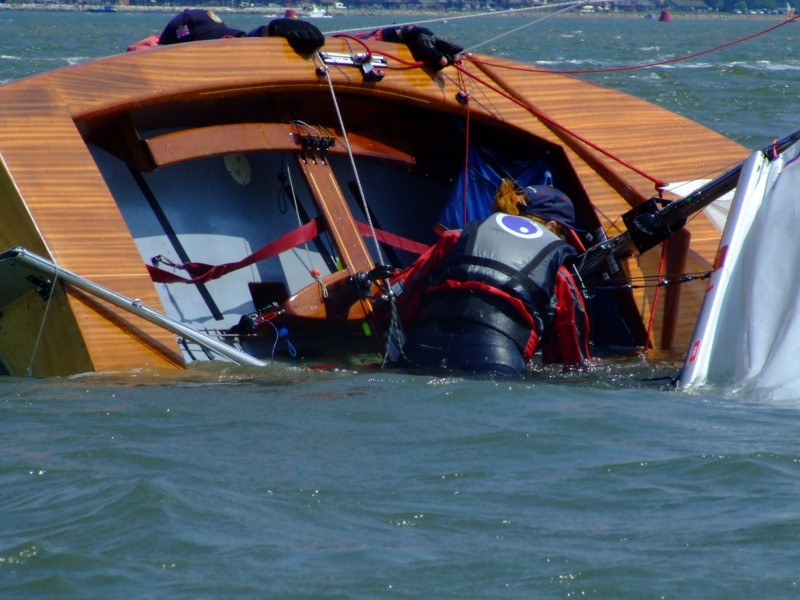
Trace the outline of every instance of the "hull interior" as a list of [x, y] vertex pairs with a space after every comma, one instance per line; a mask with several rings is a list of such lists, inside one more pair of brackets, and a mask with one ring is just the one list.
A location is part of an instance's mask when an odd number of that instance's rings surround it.
[[[91, 153], [123, 216], [144, 262], [164, 268], [189, 262], [216, 265], [235, 262], [314, 219], [322, 217], [318, 200], [306, 184], [298, 162], [298, 149], [233, 151], [209, 156], [199, 147], [196, 156], [152, 169], [137, 169], [129, 147], [121, 150], [107, 140], [125, 135], [90, 123], [83, 125], [97, 141], [88, 140]], [[325, 160], [354, 220], [426, 246], [436, 241], [435, 226], [442, 221], [447, 204], [462, 195], [466, 146], [462, 122], [447, 113], [433, 119], [430, 114], [406, 109], [387, 112], [379, 121], [374, 104], [365, 112], [363, 100], [356, 99], [342, 110], [354, 124], [355, 137], [362, 135], [381, 149], [349, 155], [342, 149], [343, 137], [337, 136], [338, 152], [306, 156], [308, 160]], [[236, 328], [243, 316], [264, 310], [318, 284], [311, 271], [315, 269], [323, 279], [346, 266], [327, 230], [313, 239], [216, 280], [198, 284], [155, 283], [166, 315], [199, 330], [223, 334]], [[516, 166], [546, 161], [548, 176], [574, 198], [579, 214], [594, 228], [597, 219], [575, 176], [557, 148], [531, 136], [504, 134], [477, 124], [471, 133], [471, 141]], [[146, 140], [169, 133], [198, 131], [238, 123], [230, 116], [237, 113], [246, 123], [253, 118], [252, 112], [194, 107], [191, 119], [183, 112], [179, 123], [167, 123], [157, 106], [117, 121], [123, 130], [135, 121], [135, 138]], [[323, 345], [338, 353], [332, 334], [341, 340], [364, 338], [362, 325], [347, 321], [321, 323], [313, 319], [309, 323], [293, 320], [292, 329], [304, 353]], [[418, 254], [367, 238], [363, 241], [372, 263], [401, 268], [411, 263]], [[640, 344], [624, 321], [615, 296], [601, 303], [615, 313], [613, 326], [598, 329], [598, 338], [618, 346]], [[317, 108], [314, 115], [329, 119], [323, 125], [300, 123], [296, 134], [337, 130], [333, 116]], [[634, 324], [640, 319], [635, 309], [628, 311], [627, 319]], [[493, 199], [489, 190], [480, 202], [489, 207]], [[274, 107], [266, 116], [275, 116], [288, 111]], [[191, 361], [198, 353], [184, 348], [184, 356]], [[275, 332], [268, 328], [265, 337], [274, 340]], [[225, 141], [223, 146], [229, 149], [237, 143]], [[481, 176], [470, 170], [471, 179]]]
[[[715, 172], [746, 154], [742, 148], [690, 121], [626, 95], [568, 77], [521, 71], [510, 61], [464, 61], [473, 81], [448, 68], [437, 73], [398, 64], [392, 54], [411, 59], [404, 45], [378, 44], [391, 63], [383, 80], [365, 79], [356, 65], [321, 68], [318, 58], [297, 56], [282, 40], [266, 38], [178, 45], [91, 61], [0, 87], [0, 189], [3, 219], [16, 225], [0, 232], [5, 247], [22, 246], [71, 272], [165, 312], [168, 317], [196, 329], [222, 335], [234, 344], [263, 346], [257, 352], [269, 355], [281, 330], [288, 329], [293, 344], [304, 353], [323, 347], [340, 358], [343, 344], [380, 356], [386, 321], [348, 279], [377, 265], [406, 266], [435, 238], [435, 225], [456, 228], [490, 206], [499, 175], [530, 166], [538, 176], [522, 185], [542, 183], [543, 173], [573, 200], [587, 247], [621, 232], [621, 215], [653, 194], [652, 183], [586, 144], [582, 137], [666, 182], [690, 180]], [[80, 365], [66, 364], [56, 353], [40, 362], [37, 372], [58, 374], [154, 365], [175, 366], [206, 354], [178, 341], [169, 329], [64, 287], [53, 304], [67, 316], [44, 330], [43, 342], [61, 342], [67, 330]], [[609, 291], [592, 291], [592, 340], [618, 349], [678, 347], [688, 338], [703, 289], [666, 293], [657, 308], [653, 292], [624, 286], [637, 278], [661, 276], [656, 251], [611, 265], [601, 282]], [[665, 255], [669, 274], [710, 269], [719, 235], [699, 217]], [[223, 265], [240, 262], [256, 251], [264, 257], [220, 278], [188, 284], [155, 282], [170, 273], [190, 278], [198, 274], [171, 265]], [[11, 356], [24, 344], [36, 348], [36, 326], [4, 330], [0, 321], [0, 356]], [[14, 312], [36, 322], [44, 307], [34, 290], [32, 302], [18, 302]], [[346, 40], [330, 39], [330, 50], [353, 51]], [[369, 221], [382, 237], [379, 247], [369, 236]]]

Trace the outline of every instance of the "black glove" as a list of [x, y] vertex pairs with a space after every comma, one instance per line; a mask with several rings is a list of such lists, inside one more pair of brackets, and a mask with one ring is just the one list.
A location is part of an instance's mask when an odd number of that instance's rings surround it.
[[463, 52], [463, 48], [435, 35], [426, 28], [412, 25], [401, 29], [401, 38], [411, 51], [415, 59], [421, 61], [438, 70], [447, 65], [453, 64], [457, 55]]
[[322, 46], [325, 40], [324, 36], [316, 26], [308, 22], [292, 18], [280, 18], [272, 21], [266, 26], [262, 26], [248, 34], [252, 37], [265, 36], [277, 36], [286, 38], [291, 47], [300, 54], [309, 54]]

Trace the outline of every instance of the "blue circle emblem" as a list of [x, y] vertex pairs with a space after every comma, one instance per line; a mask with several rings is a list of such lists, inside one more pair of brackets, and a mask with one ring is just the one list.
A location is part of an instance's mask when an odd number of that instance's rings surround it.
[[543, 230], [540, 225], [530, 219], [524, 217], [498, 213], [496, 216], [496, 222], [501, 229], [514, 236], [525, 239], [533, 239], [543, 236]]

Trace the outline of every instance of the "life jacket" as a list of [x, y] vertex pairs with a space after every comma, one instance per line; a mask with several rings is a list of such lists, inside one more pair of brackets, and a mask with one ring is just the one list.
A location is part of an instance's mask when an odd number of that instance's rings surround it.
[[528, 319], [532, 318], [536, 334], [540, 338], [549, 331], [554, 316], [556, 299], [554, 293], [555, 280], [559, 269], [568, 257], [576, 254], [575, 250], [539, 223], [525, 217], [497, 213], [482, 221], [474, 222], [467, 226], [439, 269], [432, 276], [432, 284], [428, 291], [435, 291], [438, 283], [445, 287], [453, 288], [448, 282], [477, 283], [508, 297], [516, 305], [522, 304]]

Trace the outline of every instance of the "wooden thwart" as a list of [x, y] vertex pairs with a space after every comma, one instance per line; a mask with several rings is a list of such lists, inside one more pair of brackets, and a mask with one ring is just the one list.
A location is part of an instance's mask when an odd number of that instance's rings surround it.
[[[152, 157], [155, 166], [160, 167], [198, 158], [241, 152], [274, 151], [288, 151], [301, 152], [303, 135], [298, 133], [298, 128], [289, 124], [269, 123], [244, 123], [204, 127], [169, 133], [147, 139], [145, 143]], [[374, 140], [363, 136], [352, 134], [348, 136], [352, 152], [361, 157], [371, 158], [399, 162], [412, 167], [416, 162], [413, 156]], [[346, 146], [334, 136], [333, 144], [325, 151], [330, 154], [346, 154]]]

